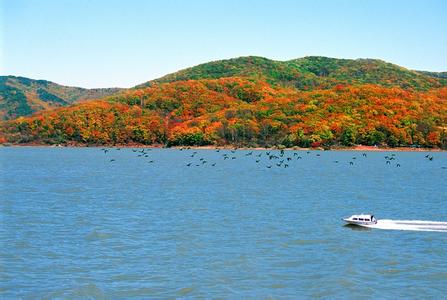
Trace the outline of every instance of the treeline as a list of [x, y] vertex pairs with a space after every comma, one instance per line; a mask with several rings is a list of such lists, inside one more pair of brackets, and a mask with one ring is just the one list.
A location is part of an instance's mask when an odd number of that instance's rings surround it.
[[129, 90], [119, 95], [110, 97], [105, 101], [95, 101], [58, 109], [39, 115], [2, 123], [2, 142], [21, 143], [33, 142], [51, 144], [77, 143], [103, 145], [134, 143], [144, 144], [183, 145], [232, 145], [253, 147], [258, 146], [266, 147], [277, 146], [321, 147], [365, 145], [439, 147], [447, 149], [447, 88], [433, 89], [425, 92], [391, 88], [375, 85], [338, 85], [330, 89], [306, 91], [272, 85], [264, 81], [234, 77], [229, 78], [182, 81], [158, 84], [148, 88]]

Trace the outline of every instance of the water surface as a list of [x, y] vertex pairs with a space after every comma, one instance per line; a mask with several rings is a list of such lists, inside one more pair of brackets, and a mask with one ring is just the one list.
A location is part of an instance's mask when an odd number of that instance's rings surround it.
[[447, 221], [447, 153], [432, 153], [434, 160], [427, 160], [425, 152], [367, 153], [366, 157], [359, 152], [315, 151], [287, 152], [281, 157], [279, 151], [270, 152], [280, 158], [270, 160], [264, 151], [231, 151], [160, 149], [146, 150], [144, 154], [127, 149], [110, 149], [106, 154], [98, 148], [1, 148], [0, 237], [0, 298], [56, 298], [61, 297], [134, 298], [269, 298], [325, 297], [332, 298], [382, 297], [443, 298], [447, 292], [447, 233], [353, 228], [344, 226], [339, 218], [358, 213], [374, 213], [378, 219]]

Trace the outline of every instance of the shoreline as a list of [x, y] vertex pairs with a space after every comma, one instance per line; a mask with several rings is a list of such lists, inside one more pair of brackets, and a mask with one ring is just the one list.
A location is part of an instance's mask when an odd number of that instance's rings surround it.
[[247, 150], [270, 151], [274, 150], [295, 151], [341, 151], [386, 152], [446, 152], [447, 150], [436, 148], [423, 148], [401, 147], [382, 147], [359, 145], [348, 147], [335, 147], [327, 149], [324, 149], [320, 147], [316, 148], [310, 148], [293, 147], [289, 148], [267, 147], [238, 147], [230, 145], [220, 146], [215, 146], [211, 145], [205, 146], [178, 146], [166, 147], [163, 145], [153, 145], [131, 144], [100, 145], [77, 144], [49, 145], [37, 143], [27, 143], [25, 144], [1, 144], [0, 147], [14, 147], [59, 148], [139, 148], [162, 149], [183, 149], [206, 150]]

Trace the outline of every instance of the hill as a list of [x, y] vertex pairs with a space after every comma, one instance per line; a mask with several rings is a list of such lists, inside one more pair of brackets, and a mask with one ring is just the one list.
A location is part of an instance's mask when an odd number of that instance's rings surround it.
[[96, 89], [87, 89], [76, 87], [63, 86], [46, 80], [35, 80], [23, 77], [9, 76], [0, 76], [0, 119], [13, 119], [22, 116], [26, 116], [39, 111], [57, 107], [66, 106], [76, 102], [91, 99], [99, 99], [117, 92], [121, 89], [114, 88]]
[[180, 81], [156, 84], [148, 88], [128, 90], [108, 98], [104, 101], [92, 101], [50, 111], [28, 118], [22, 118], [5, 123], [2, 127], [3, 142], [21, 143], [114, 145], [121, 144], [206, 145], [229, 145], [253, 147], [257, 146], [316, 147], [351, 146], [357, 144], [369, 145], [447, 147], [447, 88], [432, 89], [428, 91], [405, 90], [399, 87], [385, 87], [377, 85], [338, 85], [329, 89], [317, 89], [310, 91], [301, 91], [291, 87], [276, 86], [260, 80], [232, 77], [228, 78]]
[[[179, 81], [207, 79], [216, 79], [230, 77], [246, 78], [264, 81], [273, 86], [289, 87], [301, 90], [330, 89], [340, 84], [349, 85], [373, 84], [388, 87], [399, 87], [403, 89], [425, 91], [447, 85], [446, 73], [427, 72], [423, 71], [412, 71], [396, 65], [379, 60], [371, 59], [340, 59], [316, 56], [312, 56], [286, 61], [276, 61], [261, 57], [249, 56], [211, 62], [188, 68], [142, 84], [135, 87], [135, 89], [142, 88], [158, 84]], [[7, 76], [0, 76], [0, 120], [13, 119], [22, 116], [27, 116], [40, 111], [68, 105], [85, 100], [102, 98], [116, 93], [122, 90], [116, 88], [94, 89], [88, 89], [64, 86], [45, 80], [35, 80], [23, 77]]]
[[[113, 144], [211, 145], [313, 147], [351, 146], [357, 144], [367, 145], [436, 147], [447, 148], [447, 82], [442, 73], [412, 71], [390, 63], [372, 59], [338, 59], [314, 56], [281, 62], [259, 57], [244, 57], [207, 63], [173, 73], [133, 88], [120, 91], [113, 89], [88, 90], [60, 86], [50, 82], [8, 77], [3, 78], [2, 93], [6, 93], [9, 105], [16, 105], [5, 115], [11, 117], [32, 112], [33, 107], [61, 107], [53, 110], [43, 111], [33, 116], [9, 121], [0, 125], [0, 141], [15, 143], [115, 145]], [[82, 99], [97, 98], [112, 94], [100, 100], [77, 103], [68, 107], [62, 107]]]
[[396, 86], [405, 89], [425, 90], [447, 86], [447, 80], [439, 73], [414, 71], [376, 59], [340, 59], [316, 56], [312, 56], [286, 61], [276, 61], [261, 57], [249, 56], [211, 62], [194, 66], [136, 86], [136, 88], [146, 87], [155, 84], [186, 80], [209, 79], [215, 79], [227, 77], [240, 77], [264, 80], [270, 84], [292, 87], [302, 90], [322, 89], [331, 88], [339, 84], [349, 84], [353, 85], [374, 84], [389, 87]]

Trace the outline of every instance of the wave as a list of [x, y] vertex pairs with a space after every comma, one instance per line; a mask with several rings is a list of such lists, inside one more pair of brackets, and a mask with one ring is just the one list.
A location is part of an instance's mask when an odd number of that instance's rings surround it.
[[399, 230], [420, 231], [430, 231], [443, 232], [447, 232], [447, 222], [430, 221], [418, 220], [398, 220], [384, 219], [379, 221], [378, 219], [377, 224], [371, 225], [365, 225], [365, 227], [389, 230]]

